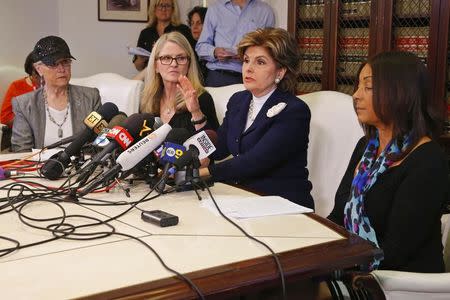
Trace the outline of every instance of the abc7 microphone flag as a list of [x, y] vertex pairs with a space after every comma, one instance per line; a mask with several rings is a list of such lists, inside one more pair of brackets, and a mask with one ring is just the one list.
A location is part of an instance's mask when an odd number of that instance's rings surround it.
[[186, 150], [184, 146], [174, 143], [169, 142], [165, 142], [162, 151], [161, 156], [161, 160], [166, 162], [173, 163], [177, 160], [183, 155]]

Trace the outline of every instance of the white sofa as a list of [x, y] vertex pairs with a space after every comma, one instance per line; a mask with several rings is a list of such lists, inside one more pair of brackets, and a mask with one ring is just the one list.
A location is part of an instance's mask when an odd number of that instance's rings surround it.
[[139, 108], [139, 102], [143, 86], [143, 82], [139, 80], [133, 80], [114, 73], [100, 73], [88, 77], [78, 78], [72, 78], [70, 81], [71, 84], [98, 88], [101, 96], [102, 103], [107, 102], [111, 102], [117, 105], [120, 111], [122, 111], [128, 115], [138, 112]]
[[27, 75], [24, 70], [23, 68], [20, 68], [16, 66], [10, 65], [4, 65], [0, 66], [0, 108], [3, 101], [4, 96], [9, 86], [13, 81], [24, 77]]

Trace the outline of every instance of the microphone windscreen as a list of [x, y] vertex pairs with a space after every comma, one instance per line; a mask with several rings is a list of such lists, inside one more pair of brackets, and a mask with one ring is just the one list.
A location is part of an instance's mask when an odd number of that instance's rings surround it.
[[216, 150], [215, 143], [217, 140], [217, 134], [212, 130], [205, 130], [197, 133], [185, 141], [183, 145], [187, 148], [191, 149], [196, 151], [199, 159], [202, 159], [207, 157], [211, 154]]
[[123, 126], [134, 139], [138, 137], [142, 127], [142, 125], [144, 121], [142, 114], [134, 113], [136, 114], [133, 114], [124, 121]]
[[111, 129], [115, 126], [122, 126], [123, 121], [127, 118], [127, 116], [124, 112], [120, 112], [115, 116], [114, 116], [108, 124], [107, 128]]
[[[78, 154], [85, 143], [90, 142], [94, 140], [96, 136], [95, 132], [88, 127], [86, 127], [77, 137], [72, 143], [68, 145], [64, 152], [69, 158], [74, 155]], [[104, 119], [108, 122], [116, 115], [120, 112], [119, 111], [116, 105], [110, 102], [106, 102], [98, 109], [97, 113]]]
[[157, 128], [154, 128], [155, 118], [152, 114], [148, 113], [142, 113], [144, 120], [142, 124], [142, 127], [139, 133], [139, 138], [142, 138], [153, 132]]
[[182, 145], [191, 135], [189, 131], [185, 128], [173, 128], [168, 134], [165, 140], [165, 142], [173, 143]]
[[112, 118], [118, 114], [119, 112], [118, 108], [115, 104], [110, 102], [106, 102], [99, 108], [97, 112], [108, 122], [110, 122]]
[[155, 130], [162, 126], [164, 124], [161, 118], [159, 117], [155, 117], [155, 122], [153, 127], [154, 129]]
[[126, 150], [117, 158], [116, 162], [122, 166], [122, 170], [126, 171], [132, 168], [141, 161], [161, 144], [164, 140], [171, 129], [171, 127], [169, 124], [165, 124]]

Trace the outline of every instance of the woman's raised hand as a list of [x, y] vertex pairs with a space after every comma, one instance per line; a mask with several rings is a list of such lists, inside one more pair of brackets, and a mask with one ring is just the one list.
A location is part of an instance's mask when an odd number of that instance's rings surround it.
[[197, 113], [201, 113], [198, 98], [197, 92], [194, 88], [192, 84], [189, 80], [185, 75], [180, 75], [179, 79], [178, 80], [179, 82], [177, 86], [179, 90], [182, 94], [186, 102], [186, 106], [189, 112], [195, 117], [194, 114]]

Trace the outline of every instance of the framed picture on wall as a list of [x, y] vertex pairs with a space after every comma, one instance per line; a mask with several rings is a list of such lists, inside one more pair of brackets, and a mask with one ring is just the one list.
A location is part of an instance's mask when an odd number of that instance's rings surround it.
[[101, 21], [131, 22], [148, 22], [148, 8], [149, 0], [98, 0], [98, 20]]

